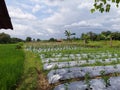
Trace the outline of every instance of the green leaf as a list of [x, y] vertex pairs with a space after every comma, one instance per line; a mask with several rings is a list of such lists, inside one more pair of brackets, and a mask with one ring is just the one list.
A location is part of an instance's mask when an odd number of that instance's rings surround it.
[[119, 6], [119, 4], [116, 4], [117, 9]]
[[115, 1], [116, 0], [112, 0], [113, 4]]
[[105, 5], [107, 3], [106, 0], [101, 0]]
[[95, 9], [91, 9], [91, 13], [94, 13], [95, 11]]
[[120, 0], [116, 0], [117, 5], [120, 1]]
[[104, 8], [102, 8], [100, 10], [102, 14], [104, 12]]

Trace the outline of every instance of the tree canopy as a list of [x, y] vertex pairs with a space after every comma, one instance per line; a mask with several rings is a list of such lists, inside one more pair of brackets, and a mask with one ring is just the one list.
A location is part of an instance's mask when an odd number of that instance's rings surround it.
[[21, 39], [13, 37], [11, 38], [12, 37], [8, 34], [4, 33], [0, 33], [0, 44], [15, 43], [24, 41]]
[[93, 3], [94, 8], [91, 9], [91, 13], [96, 12], [94, 11], [98, 11], [102, 13], [105, 12], [109, 12], [111, 7], [111, 4], [114, 3], [115, 3], [116, 7], [119, 7], [120, 0], [94, 0], [94, 5]]

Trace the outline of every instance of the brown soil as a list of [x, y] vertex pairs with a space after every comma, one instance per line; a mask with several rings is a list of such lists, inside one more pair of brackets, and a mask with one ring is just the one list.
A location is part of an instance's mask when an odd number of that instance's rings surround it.
[[41, 71], [36, 68], [35, 68], [37, 72], [38, 76], [38, 81], [37, 90], [53, 90], [51, 89], [55, 86], [49, 84], [47, 78]]

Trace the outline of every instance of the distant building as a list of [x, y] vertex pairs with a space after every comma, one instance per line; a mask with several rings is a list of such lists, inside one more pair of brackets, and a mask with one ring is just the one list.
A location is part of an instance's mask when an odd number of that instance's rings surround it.
[[64, 40], [60, 39], [55, 40], [58, 42], [62, 42]]
[[0, 0], [0, 29], [13, 29], [13, 28], [10, 17], [9, 16], [7, 8], [4, 0]]

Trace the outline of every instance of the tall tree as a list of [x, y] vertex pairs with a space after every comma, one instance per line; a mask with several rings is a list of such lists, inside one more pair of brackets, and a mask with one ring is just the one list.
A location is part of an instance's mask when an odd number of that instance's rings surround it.
[[11, 42], [11, 38], [10, 35], [4, 33], [0, 33], [0, 43], [4, 44], [9, 43]]
[[110, 41], [110, 45], [112, 48], [112, 41], [113, 33], [112, 33], [109, 31], [110, 32], [106, 31], [108, 32], [101, 33], [102, 37], [105, 37], [103, 38], [107, 40], [108, 38]]
[[67, 40], [70, 40], [72, 35], [77, 35], [74, 33], [69, 32], [71, 31], [65, 30], [65, 35], [67, 38]]
[[32, 38], [30, 37], [26, 37], [26, 42], [31, 42], [32, 40]]
[[56, 39], [52, 37], [53, 38], [51, 38], [48, 40], [52, 42], [56, 41]]
[[41, 41], [38, 37], [37, 42]]
[[67, 30], [65, 30], [65, 36], [66, 36], [68, 40], [70, 40], [71, 32]]
[[83, 39], [84, 46], [86, 46], [87, 42], [88, 44], [89, 35], [87, 34], [82, 33], [81, 38], [82, 39]]
[[87, 34], [89, 37], [91, 41], [92, 41], [96, 40], [97, 36], [95, 32], [94, 34], [92, 31], [88, 32]]

